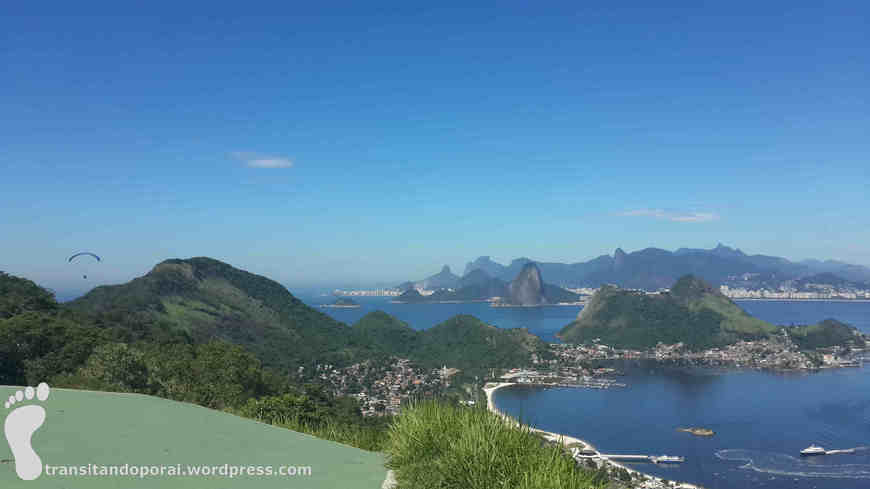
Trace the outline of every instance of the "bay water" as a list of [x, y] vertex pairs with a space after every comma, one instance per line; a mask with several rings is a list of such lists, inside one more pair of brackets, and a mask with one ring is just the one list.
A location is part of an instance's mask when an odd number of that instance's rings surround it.
[[[695, 483], [711, 489], [771, 488], [870, 489], [870, 361], [867, 367], [836, 369], [807, 373], [779, 373], [751, 370], [720, 370], [666, 367], [649, 361], [620, 361], [615, 366], [626, 374], [618, 379], [628, 387], [605, 390], [516, 386], [498, 390], [494, 399], [498, 408], [539, 428], [583, 438], [604, 453], [685, 456], [682, 464], [627, 463], [630, 467], [665, 478]], [[416, 329], [425, 329], [458, 314], [471, 314], [490, 324], [504, 328], [525, 327], [546, 341], [556, 341], [554, 334], [576, 317], [580, 307], [559, 306], [536, 308], [492, 308], [486, 303], [443, 304], [392, 304], [388, 298], [358, 298], [359, 309], [322, 309], [337, 319], [351, 324], [368, 312], [379, 309], [398, 317]], [[776, 324], [807, 324], [834, 317], [870, 334], [870, 302], [742, 301], [738, 303], [752, 315]], [[801, 458], [799, 451], [813, 443], [831, 449], [855, 449], [854, 453]], [[697, 437], [676, 429], [696, 426], [715, 430], [714, 437]], [[312, 305], [333, 300], [325, 297], [305, 300]]]

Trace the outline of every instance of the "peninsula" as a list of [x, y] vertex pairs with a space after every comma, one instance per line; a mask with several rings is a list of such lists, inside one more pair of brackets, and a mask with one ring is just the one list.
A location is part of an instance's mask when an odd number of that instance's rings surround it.
[[319, 307], [325, 308], [357, 308], [362, 307], [358, 303], [351, 299], [344, 297], [340, 297], [334, 302], [330, 304], [324, 304]]
[[645, 350], [656, 348], [659, 344], [676, 345], [688, 351], [719, 349], [742, 342], [763, 341], [778, 337], [802, 350], [809, 350], [854, 344], [865, 347], [856, 329], [834, 320], [827, 320], [815, 325], [795, 327], [779, 327], [751, 316], [707, 282], [689, 274], [679, 279], [669, 290], [654, 294], [606, 286], [597, 291], [575, 320], [560, 331], [559, 336], [564, 342], [580, 344], [595, 341], [615, 348]]

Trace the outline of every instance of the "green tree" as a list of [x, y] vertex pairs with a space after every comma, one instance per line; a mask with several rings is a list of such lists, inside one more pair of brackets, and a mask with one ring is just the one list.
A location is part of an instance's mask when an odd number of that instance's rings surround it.
[[183, 401], [194, 402], [196, 398], [195, 387], [197, 383], [196, 379], [193, 375], [194, 348], [186, 343], [163, 344], [151, 343], [141, 345], [145, 350], [144, 362], [147, 368], [148, 376], [147, 382], [150, 393], [162, 397]]
[[148, 386], [148, 371], [143, 352], [124, 343], [109, 343], [96, 348], [80, 371], [82, 377], [95, 380], [104, 386], [108, 390], [116, 390], [128, 392], [142, 392]]
[[255, 356], [241, 347], [225, 342], [216, 340], [196, 346], [196, 357], [192, 364], [192, 375], [197, 380], [194, 389], [196, 402], [201, 405], [217, 409], [240, 406], [247, 400], [263, 390], [261, 363]]
[[74, 315], [39, 312], [27, 312], [4, 320], [0, 320], [0, 384], [11, 385], [36, 384], [50, 379], [59, 374], [73, 372], [85, 362], [96, 346], [106, 343], [110, 340], [110, 334], [106, 331], [81, 325]]
[[58, 306], [53, 293], [37, 285], [30, 280], [10, 275], [0, 270], [0, 320], [9, 318], [27, 312], [52, 312], [57, 310]]

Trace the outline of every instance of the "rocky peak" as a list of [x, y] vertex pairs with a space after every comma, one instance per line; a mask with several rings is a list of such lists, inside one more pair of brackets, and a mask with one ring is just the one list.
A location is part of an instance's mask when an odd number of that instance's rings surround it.
[[616, 267], [620, 267], [624, 265], [625, 261], [626, 261], [627, 255], [621, 248], [617, 248], [614, 253], [614, 264]]
[[719, 291], [710, 284], [703, 280], [692, 275], [685, 275], [679, 279], [670, 289], [671, 296], [684, 303], [700, 300], [706, 295], [710, 294], [715, 295], [720, 295]]
[[544, 283], [540, 271], [535, 263], [531, 262], [524, 265], [517, 277], [511, 283], [509, 288], [511, 304], [531, 306], [546, 303], [544, 295]]
[[720, 242], [713, 250], [711, 250], [713, 254], [721, 257], [734, 258], [740, 258], [746, 255], [739, 249], [729, 247], [724, 245]]
[[483, 270], [493, 277], [499, 276], [505, 267], [498, 263], [493, 261], [490, 256], [481, 256], [471, 262], [467, 263], [464, 271], [464, 275], [467, 275], [475, 269], [479, 269]]

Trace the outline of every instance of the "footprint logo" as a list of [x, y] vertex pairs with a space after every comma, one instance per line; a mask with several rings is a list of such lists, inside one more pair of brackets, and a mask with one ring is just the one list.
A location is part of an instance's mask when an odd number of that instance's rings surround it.
[[13, 407], [23, 402], [30, 401], [35, 397], [39, 401], [46, 401], [50, 393], [50, 387], [44, 382], [38, 385], [36, 389], [29, 387], [10, 396], [4, 405], [6, 409], [14, 408], [5, 420], [4, 433], [14, 457], [16, 473], [22, 480], [29, 481], [37, 479], [42, 473], [43, 467], [42, 461], [33, 449], [31, 443], [32, 435], [44, 424], [46, 417], [46, 411], [42, 406], [34, 404]]

